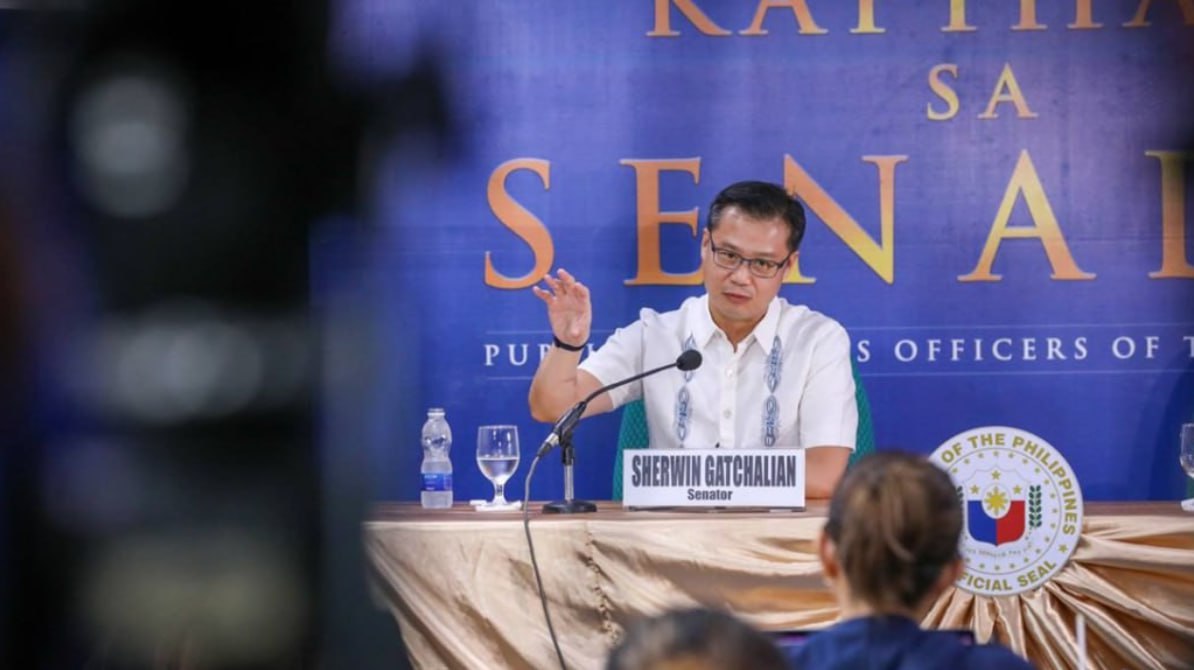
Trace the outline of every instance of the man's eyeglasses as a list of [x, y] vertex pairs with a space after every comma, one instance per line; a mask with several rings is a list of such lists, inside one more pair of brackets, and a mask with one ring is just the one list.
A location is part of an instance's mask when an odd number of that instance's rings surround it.
[[734, 251], [716, 247], [711, 236], [709, 240], [715, 264], [725, 269], [736, 270], [741, 264], [745, 263], [749, 272], [757, 278], [774, 278], [787, 263], [787, 259], [779, 262], [767, 259], [757, 258], [747, 258]]

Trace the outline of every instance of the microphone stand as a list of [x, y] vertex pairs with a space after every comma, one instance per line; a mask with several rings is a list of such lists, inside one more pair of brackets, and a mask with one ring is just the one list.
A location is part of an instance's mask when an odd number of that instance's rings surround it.
[[587, 513], [595, 512], [597, 508], [593, 502], [574, 499], [574, 465], [575, 455], [572, 438], [572, 430], [569, 428], [562, 433], [559, 440], [562, 462], [564, 470], [564, 499], [560, 501], [555, 501], [545, 504], [543, 508], [543, 513], [564, 514]]
[[572, 441], [572, 432], [584, 413], [589, 403], [600, 394], [665, 370], [675, 368], [687, 371], [696, 369], [701, 363], [701, 357], [698, 351], [685, 351], [675, 362], [652, 369], [598, 389], [590, 394], [583, 400], [575, 405], [557, 422], [556, 426], [537, 452], [536, 461], [557, 444], [561, 449], [565, 481], [564, 500], [551, 502], [544, 505], [543, 512], [564, 514], [596, 512], [596, 505], [588, 501], [579, 501], [574, 499], [574, 464], [575, 456]]

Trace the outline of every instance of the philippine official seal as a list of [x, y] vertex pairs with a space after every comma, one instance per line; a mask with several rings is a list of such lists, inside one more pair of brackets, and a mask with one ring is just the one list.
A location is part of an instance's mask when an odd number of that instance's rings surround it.
[[1009, 595], [1038, 588], [1060, 570], [1074, 552], [1082, 530], [1083, 502], [1078, 482], [1070, 465], [1053, 446], [1034, 434], [1018, 429], [996, 425], [967, 430], [949, 439], [934, 451], [930, 459], [951, 474], [966, 521], [961, 547], [966, 567], [956, 586], [979, 595]]

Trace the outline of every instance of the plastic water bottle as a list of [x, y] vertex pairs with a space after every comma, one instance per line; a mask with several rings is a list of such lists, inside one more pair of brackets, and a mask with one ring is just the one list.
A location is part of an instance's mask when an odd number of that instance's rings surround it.
[[450, 508], [453, 503], [452, 465], [449, 456], [452, 440], [451, 429], [445, 418], [444, 408], [430, 408], [422, 430], [423, 461], [421, 466], [422, 482], [421, 503], [423, 508], [434, 509]]

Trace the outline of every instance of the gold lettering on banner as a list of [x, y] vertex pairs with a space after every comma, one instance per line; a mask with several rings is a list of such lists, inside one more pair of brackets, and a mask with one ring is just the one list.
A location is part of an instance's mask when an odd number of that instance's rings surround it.
[[813, 18], [804, 0], [760, 0], [751, 24], [748, 28], [739, 32], [740, 35], [749, 36], [759, 36], [768, 34], [768, 31], [762, 28], [762, 24], [768, 11], [775, 8], [786, 7], [792, 10], [799, 29], [799, 34], [825, 34], [829, 32], [819, 27]]
[[1167, 151], [1146, 151], [1145, 154], [1158, 159], [1161, 165], [1162, 229], [1162, 261], [1160, 270], [1149, 273], [1149, 278], [1194, 278], [1194, 268], [1189, 261], [1186, 254], [1186, 225], [1185, 221], [1186, 201], [1184, 189], [1185, 179], [1184, 162], [1192, 158], [1190, 153]]
[[1036, 0], [1020, 0], [1020, 19], [1018, 24], [1012, 26], [1012, 31], [1041, 30], [1045, 30], [1046, 26], [1037, 22], [1036, 11]]
[[700, 157], [668, 160], [634, 159], [625, 159], [619, 162], [634, 169], [636, 174], [637, 272], [635, 277], [625, 281], [625, 285], [698, 285], [703, 281], [700, 269], [684, 274], [665, 273], [661, 266], [659, 227], [666, 223], [687, 225], [696, 237], [698, 230], [698, 209], [665, 212], [659, 211], [659, 174], [664, 171], [681, 171], [691, 174], [695, 183], [699, 183]]
[[941, 73], [951, 74], [956, 81], [958, 74], [958, 65], [950, 63], [944, 63], [935, 66], [930, 70], [928, 78], [929, 85], [933, 92], [939, 96], [947, 105], [947, 110], [940, 112], [934, 110], [932, 103], [927, 103], [926, 108], [927, 119], [934, 121], [942, 121], [950, 119], [956, 116], [959, 110], [959, 100], [956, 92], [951, 86], [941, 79]]
[[[785, 155], [784, 170], [784, 187], [797, 196], [826, 223], [833, 232], [880, 277], [889, 284], [894, 283], [894, 187], [895, 168], [898, 164], [909, 160], [907, 155], [875, 156], [864, 156], [862, 160], [876, 164], [879, 174], [880, 228], [880, 243], [876, 242], [790, 155]], [[785, 282], [807, 284], [815, 282], [814, 278], [801, 276], [796, 256]]]
[[949, 24], [941, 29], [944, 32], [972, 32], [978, 29], [966, 23], [966, 0], [950, 0], [950, 19]]
[[1018, 118], [1037, 118], [1038, 114], [1031, 112], [1009, 64], [1005, 63], [986, 110], [977, 117], [981, 119], [991, 119], [998, 118], [995, 109], [1000, 103], [1010, 102], [1015, 105]]
[[[1041, 241], [1052, 269], [1051, 278], [1055, 280], [1087, 280], [1095, 278], [1094, 274], [1083, 272], [1074, 262], [1027, 150], [1022, 150], [1016, 166], [977, 265], [970, 274], [957, 277], [962, 282], [985, 281], [998, 281], [1003, 277], [990, 271], [1002, 240], [1010, 238], [1035, 238]], [[1035, 225], [1012, 227], [1008, 226], [1015, 202], [1021, 195], [1024, 199]]]
[[512, 277], [501, 274], [494, 267], [490, 251], [485, 252], [484, 282], [487, 286], [504, 289], [522, 289], [535, 284], [549, 271], [554, 259], [554, 246], [549, 232], [543, 223], [509, 195], [505, 185], [507, 177], [516, 170], [530, 170], [540, 177], [546, 191], [550, 189], [550, 162], [541, 159], [519, 158], [504, 162], [493, 171], [488, 182], [487, 197], [490, 208], [499, 221], [531, 247], [534, 255], [534, 266], [528, 273], [518, 277]]
[[731, 35], [730, 31], [722, 28], [716, 24], [691, 0], [655, 0], [654, 15], [655, 21], [653, 29], [647, 33], [647, 37], [675, 37], [681, 34], [677, 31], [672, 29], [670, 20], [671, 16], [670, 9], [674, 2], [675, 6], [694, 27], [703, 34], [713, 36], [720, 36]]
[[[1143, 28], [1152, 24], [1147, 19], [1148, 12], [1152, 4], [1152, 0], [1142, 0], [1134, 17], [1128, 22], [1122, 25], [1127, 28]], [[1194, 25], [1194, 0], [1175, 0], [1177, 3], [1183, 18], [1183, 22], [1187, 25]]]
[[[735, 33], [718, 24], [697, 4], [698, 0], [654, 0], [654, 22], [652, 28], [645, 34], [649, 37], [679, 37], [682, 32], [672, 25], [673, 8], [700, 33], [707, 36], [729, 36]], [[831, 32], [818, 24], [810, 9], [808, 0], [757, 0], [756, 8], [749, 26], [736, 32], [743, 36], [756, 37], [770, 34], [763, 26], [770, 10], [785, 8], [791, 10], [800, 35], [823, 35]], [[857, 0], [857, 24], [848, 31], [852, 34], [885, 34], [886, 29], [877, 25], [875, 15], [876, 0]], [[977, 32], [977, 27], [969, 23], [967, 17], [967, 0], [949, 0], [949, 22], [939, 29], [944, 33]], [[1019, 8], [1018, 21], [1009, 28], [1013, 31], [1044, 31], [1049, 27], [1039, 21], [1037, 0], [1018, 0]], [[1094, 0], [1074, 0], [1074, 20], [1066, 26], [1072, 30], [1087, 30], [1103, 28], [1103, 24], [1095, 21], [1093, 15]], [[1155, 0], [1140, 0], [1131, 19], [1121, 25], [1127, 28], [1144, 28], [1152, 25], [1149, 16]], [[1194, 26], [1194, 0], [1165, 0], [1176, 5], [1186, 26]]]
[[859, 0], [858, 13], [858, 23], [856, 28], [849, 30], [853, 34], [881, 34], [887, 31], [883, 28], [877, 27], [875, 23], [874, 14], [874, 0]]
[[1093, 22], [1092, 7], [1092, 0], [1076, 0], [1075, 13], [1075, 21], [1067, 26], [1069, 29], [1094, 29], [1101, 28], [1103, 24]]

